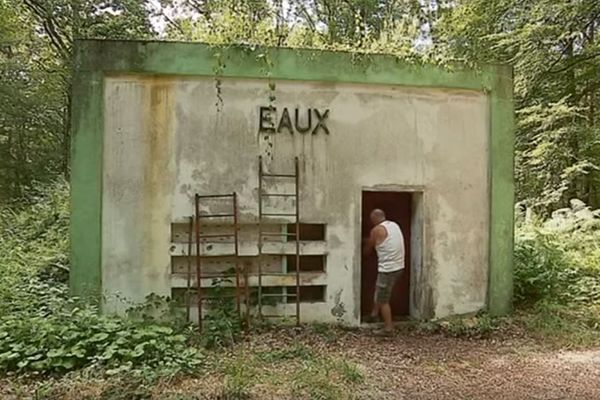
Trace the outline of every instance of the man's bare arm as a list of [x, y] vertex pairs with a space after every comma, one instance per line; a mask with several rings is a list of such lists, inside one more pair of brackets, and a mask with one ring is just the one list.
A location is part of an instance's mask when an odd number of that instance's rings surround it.
[[369, 238], [366, 241], [363, 246], [363, 255], [370, 255], [377, 244], [381, 243], [384, 240], [387, 233], [385, 229], [380, 226], [376, 226], [371, 230]]

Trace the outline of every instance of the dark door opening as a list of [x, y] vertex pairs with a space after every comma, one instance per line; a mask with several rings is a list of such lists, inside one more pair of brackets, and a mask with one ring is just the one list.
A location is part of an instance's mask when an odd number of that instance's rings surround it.
[[[404, 319], [409, 315], [410, 281], [410, 260], [412, 197], [411, 193], [403, 192], [388, 192], [362, 191], [362, 238], [368, 237], [371, 227], [369, 216], [371, 211], [376, 208], [382, 209], [385, 213], [388, 220], [396, 222], [400, 227], [404, 236], [405, 254], [405, 271], [401, 280], [395, 285], [390, 303], [394, 319]], [[377, 274], [377, 258], [375, 253], [368, 256], [362, 256], [361, 267], [361, 316], [365, 317], [371, 312], [373, 305], [373, 299]]]

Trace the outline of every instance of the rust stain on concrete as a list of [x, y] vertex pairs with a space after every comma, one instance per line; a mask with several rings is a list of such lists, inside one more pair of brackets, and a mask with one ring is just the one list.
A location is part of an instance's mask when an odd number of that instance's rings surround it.
[[141, 146], [143, 167], [142, 204], [139, 205], [145, 209], [139, 211], [144, 215], [143, 222], [144, 253], [150, 263], [156, 255], [152, 253], [153, 249], [162, 247], [157, 245], [163, 241], [163, 218], [168, 217], [170, 205], [165, 203], [170, 194], [169, 170], [173, 137], [173, 121], [172, 114], [174, 98], [170, 80], [150, 77], [143, 80], [144, 85], [143, 100], [144, 104], [142, 118], [143, 133]]

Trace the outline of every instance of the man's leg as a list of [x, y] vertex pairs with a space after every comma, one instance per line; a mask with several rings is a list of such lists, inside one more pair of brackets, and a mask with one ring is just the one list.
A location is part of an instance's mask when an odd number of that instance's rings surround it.
[[378, 273], [376, 281], [375, 291], [374, 293], [372, 310], [369, 316], [366, 320], [366, 322], [373, 323], [379, 321], [380, 307], [379, 297], [381, 296], [381, 287], [383, 284], [382, 277], [381, 273]]
[[373, 308], [371, 313], [371, 317], [373, 318], [377, 318], [379, 315], [380, 309], [380, 305], [378, 303], [374, 303]]
[[378, 333], [388, 335], [392, 333], [394, 328], [392, 318], [390, 302], [392, 291], [396, 282], [402, 274], [402, 271], [391, 273], [381, 274], [381, 279], [378, 283], [382, 285], [377, 287], [376, 303], [379, 304], [379, 309], [384, 321], [384, 329]]
[[389, 303], [384, 303], [386, 304], [381, 304], [379, 308], [380, 308], [381, 312], [384, 322], [384, 329], [387, 331], [392, 331], [393, 329], [393, 324], [392, 319], [391, 308]]

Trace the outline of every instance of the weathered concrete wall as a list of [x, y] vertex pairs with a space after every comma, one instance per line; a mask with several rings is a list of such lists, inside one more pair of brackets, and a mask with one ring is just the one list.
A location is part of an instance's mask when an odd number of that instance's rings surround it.
[[[302, 305], [303, 320], [358, 322], [360, 306], [360, 232], [361, 190], [365, 188], [422, 190], [420, 209], [422, 221], [422, 270], [414, 272], [419, 278], [412, 307], [414, 315], [439, 316], [475, 311], [485, 306], [488, 280], [489, 200], [489, 106], [487, 97], [479, 92], [424, 89], [400, 87], [277, 81], [274, 93], [277, 110], [299, 108], [304, 119], [308, 108], [330, 111], [327, 126], [331, 134], [259, 133], [259, 107], [268, 105], [271, 92], [266, 81], [224, 79], [220, 86], [220, 103], [213, 78], [147, 78], [124, 76], [105, 80], [105, 129], [103, 169], [102, 251], [103, 291], [109, 295], [108, 308], [122, 309], [121, 302], [109, 299], [116, 291], [133, 301], [141, 301], [148, 292], [167, 294], [171, 291], [170, 258], [182, 250], [171, 245], [171, 222], [184, 222], [193, 212], [193, 194], [238, 192], [242, 225], [256, 222], [258, 196], [258, 154], [264, 155], [266, 169], [278, 172], [292, 172], [294, 155], [300, 156], [301, 192], [301, 221], [327, 224], [327, 270], [319, 280], [327, 285], [326, 302]], [[250, 242], [242, 246], [247, 255], [256, 253]]]

